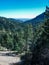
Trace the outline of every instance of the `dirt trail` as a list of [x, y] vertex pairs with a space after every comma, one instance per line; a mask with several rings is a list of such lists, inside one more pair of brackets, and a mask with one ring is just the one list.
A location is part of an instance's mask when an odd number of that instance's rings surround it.
[[[12, 57], [14, 56], [6, 56], [5, 54], [9, 52], [5, 51], [7, 52], [3, 51], [0, 51], [0, 65], [10, 65], [10, 63], [15, 63], [20, 61], [20, 58], [16, 56]], [[3, 55], [2, 56], [2, 54], [3, 54]]]

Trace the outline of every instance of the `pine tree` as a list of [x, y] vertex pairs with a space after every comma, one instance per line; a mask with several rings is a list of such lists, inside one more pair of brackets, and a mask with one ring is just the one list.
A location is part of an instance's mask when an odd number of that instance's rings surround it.
[[[41, 55], [43, 50], [47, 48], [48, 50], [49, 46], [49, 8], [47, 7], [46, 6], [46, 10], [44, 14], [45, 15], [44, 20], [45, 21], [42, 25], [41, 30], [37, 35], [37, 36], [34, 42], [35, 43], [34, 48], [33, 52], [32, 50], [33, 56], [31, 61], [31, 65], [36, 65], [36, 64], [40, 65], [41, 64], [42, 65], [41, 59], [42, 56]], [[49, 63], [47, 60], [45, 63], [45, 61], [47, 57], [45, 54], [46, 58], [45, 59], [44, 56], [43, 56], [42, 60], [44, 58], [44, 62], [43, 60], [43, 65], [49, 65], [48, 63]], [[46, 52], [45, 50], [43, 53]], [[41, 33], [41, 34], [40, 35], [40, 33]], [[48, 55], [48, 52], [47, 53]]]

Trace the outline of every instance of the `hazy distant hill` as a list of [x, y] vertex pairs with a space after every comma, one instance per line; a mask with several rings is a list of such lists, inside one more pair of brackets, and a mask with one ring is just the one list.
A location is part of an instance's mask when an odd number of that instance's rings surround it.
[[19, 22], [24, 22], [32, 19], [28, 18], [17, 18], [15, 19], [21, 21]]

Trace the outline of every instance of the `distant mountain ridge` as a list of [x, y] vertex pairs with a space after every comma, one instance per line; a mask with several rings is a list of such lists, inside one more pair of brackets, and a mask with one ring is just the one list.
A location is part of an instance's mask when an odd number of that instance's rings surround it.
[[29, 18], [16, 18], [16, 20], [19, 20], [23, 22], [30, 20], [32, 19]]
[[[8, 18], [7, 19], [17, 22], [24, 23], [22, 22], [28, 23], [32, 23], [33, 24], [37, 23], [41, 21], [41, 23], [44, 19], [44, 13], [43, 13], [39, 15], [34, 18], [29, 19], [31, 18]], [[5, 18], [7, 17], [0, 17], [1, 18]]]
[[7, 18], [9, 19], [17, 21], [21, 23], [32, 19], [28, 18]]
[[34, 25], [38, 23], [43, 22], [44, 18], [44, 13], [41, 14], [34, 18], [30, 20], [24, 22], [27, 23], [32, 23]]

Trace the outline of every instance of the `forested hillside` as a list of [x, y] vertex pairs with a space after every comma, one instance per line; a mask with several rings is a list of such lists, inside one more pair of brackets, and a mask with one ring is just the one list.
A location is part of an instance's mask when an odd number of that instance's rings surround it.
[[[33, 35], [33, 27], [31, 23], [30, 24], [26, 24], [22, 23], [24, 22], [20, 23], [20, 20], [10, 19], [2, 17], [0, 17], [0, 48], [1, 46], [6, 48], [8, 50], [15, 50], [21, 52], [26, 50], [26, 43], [28, 45], [32, 43]], [[29, 42], [29, 43], [28, 44], [28, 42]]]
[[[31, 47], [31, 45], [34, 41], [37, 36], [37, 34], [40, 32], [41, 25], [42, 26], [43, 22], [40, 21], [40, 22], [37, 22], [37, 19], [39, 19], [41, 15], [34, 19], [32, 20], [26, 21], [26, 22], [22, 22], [21, 20], [12, 19], [12, 18], [5, 18], [5, 17], [0, 17], [0, 47], [2, 47], [3, 49], [0, 49], [0, 50], [3, 50], [5, 47], [7, 50], [15, 50], [19, 52], [30, 51], [30, 47]], [[41, 18], [40, 20], [42, 20]], [[36, 20], [34, 21], [34, 20]], [[43, 15], [42, 15], [43, 16]], [[30, 21], [30, 22], [29, 21]], [[29, 22], [29, 23], [28, 22]], [[34, 23], [33, 23], [34, 22]]]

